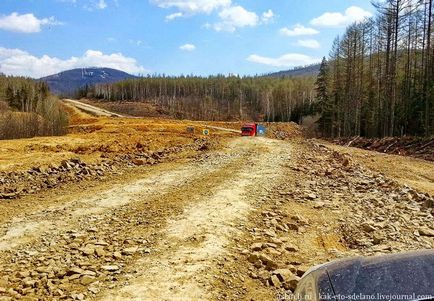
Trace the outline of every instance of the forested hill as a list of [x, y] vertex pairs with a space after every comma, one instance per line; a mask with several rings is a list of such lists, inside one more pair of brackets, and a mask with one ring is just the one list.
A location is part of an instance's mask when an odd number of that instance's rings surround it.
[[320, 64], [314, 64], [309, 66], [301, 67], [297, 67], [292, 69], [280, 71], [278, 72], [267, 74], [264, 76], [273, 77], [284, 77], [305, 76], [317, 76], [319, 72], [320, 66]]
[[119, 70], [108, 68], [80, 68], [66, 71], [53, 75], [42, 78], [40, 80], [48, 84], [52, 93], [65, 96], [72, 96], [77, 90], [97, 84], [106, 83], [112, 83], [127, 79], [137, 78], [136, 77], [125, 72]]

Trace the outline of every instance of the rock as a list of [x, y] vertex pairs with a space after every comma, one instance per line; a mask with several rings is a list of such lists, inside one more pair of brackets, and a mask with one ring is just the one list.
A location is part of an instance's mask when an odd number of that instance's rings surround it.
[[134, 159], [133, 158], [132, 163], [138, 166], [146, 165], [147, 164], [147, 160], [145, 159]]
[[255, 243], [249, 248], [253, 251], [258, 251], [262, 250], [263, 246], [263, 244], [261, 243]]
[[119, 252], [114, 252], [113, 254], [113, 258], [118, 259], [122, 259], [122, 254]]
[[291, 219], [302, 225], [309, 225], [309, 221], [304, 217], [300, 215], [295, 215], [291, 217]]
[[84, 273], [84, 270], [83, 270], [79, 268], [73, 268], [69, 269], [66, 273], [67, 276], [72, 276], [70, 275], [78, 274], [80, 275]]
[[299, 228], [299, 226], [297, 224], [293, 223], [288, 223], [285, 225], [289, 228], [287, 229], [294, 230], [298, 230]]
[[434, 237], [434, 230], [430, 229], [425, 227], [426, 228], [421, 228], [418, 230], [420, 235], [422, 236], [433, 237]]
[[302, 266], [304, 265], [300, 266], [299, 266], [296, 271], [296, 275], [300, 277], [301, 277], [308, 271], [310, 267], [306, 266]]
[[100, 292], [100, 291], [97, 287], [93, 286], [91, 286], [87, 289], [94, 294], [96, 294]]
[[257, 274], [253, 272], [249, 272], [248, 274], [250, 278], [254, 279], [258, 279], [258, 275]]
[[71, 158], [70, 161], [71, 162], [75, 164], [82, 164], [82, 162], [80, 158], [76, 157], [75, 158]]
[[293, 290], [295, 290], [297, 286], [299, 281], [300, 281], [300, 277], [293, 275], [283, 283], [283, 287], [287, 290], [295, 291]]
[[26, 287], [36, 287], [36, 284], [39, 283], [35, 280], [25, 280], [27, 281], [23, 281], [23, 286]]
[[268, 229], [264, 231], [264, 234], [267, 236], [272, 237], [276, 237], [276, 233], [272, 230], [270, 229]]
[[95, 252], [95, 248], [91, 247], [86, 247], [82, 249], [81, 250], [84, 255], [85, 255], [89, 256], [94, 254]]
[[284, 245], [284, 249], [290, 252], [298, 252], [299, 250], [300, 249], [296, 246], [292, 244], [287, 243]]
[[107, 254], [106, 253], [103, 247], [96, 247], [95, 250], [95, 254], [99, 257], [103, 257]]
[[280, 288], [281, 287], [281, 283], [279, 279], [276, 275], [272, 275], [269, 279], [269, 283], [272, 287], [273, 286], [277, 288]]
[[68, 279], [69, 281], [73, 281], [79, 279], [81, 276], [81, 274], [73, 274], [75, 275], [71, 275]]
[[86, 286], [96, 281], [96, 278], [91, 276], [86, 275], [82, 277], [80, 281], [81, 284]]
[[18, 197], [19, 195], [19, 193], [15, 192], [11, 193], [0, 193], [0, 199], [14, 199]]
[[325, 205], [325, 203], [323, 202], [317, 202], [316, 204], [315, 202], [314, 209], [320, 209], [324, 207]]
[[278, 245], [276, 244], [267, 242], [266, 244], [265, 242], [265, 247], [270, 248], [277, 249], [278, 247]]
[[126, 248], [122, 250], [122, 254], [127, 255], [131, 255], [135, 254], [138, 250], [139, 249], [136, 245], [135, 247]]
[[272, 274], [277, 276], [279, 278], [280, 282], [284, 283], [290, 280], [291, 280], [294, 275], [289, 269], [277, 269], [272, 272]]
[[62, 160], [61, 163], [61, 167], [66, 168], [64, 169], [69, 169], [71, 168], [71, 164], [70, 164], [71, 162], [67, 160]]
[[83, 275], [92, 276], [96, 276], [96, 272], [90, 270], [86, 270], [81, 273]]
[[8, 287], [9, 285], [9, 277], [5, 276], [5, 277], [0, 278], [0, 287]]
[[307, 196], [310, 200], [314, 200], [317, 199], [317, 195], [313, 193], [309, 193], [311, 194], [307, 194], [309, 195]]
[[30, 272], [28, 271], [20, 271], [22, 272], [18, 272], [18, 277], [21, 278], [25, 278], [30, 276]]
[[259, 261], [260, 260], [259, 258], [259, 254], [255, 252], [256, 253], [253, 253], [249, 254], [249, 255], [247, 259], [249, 262], [254, 264], [255, 263]]
[[51, 272], [52, 268], [50, 267], [37, 267], [35, 270], [36, 272], [41, 273], [45, 273], [47, 274]]
[[74, 300], [84, 300], [84, 296], [85, 297], [82, 293], [78, 294], [71, 294], [71, 298]]
[[368, 223], [363, 223], [361, 226], [362, 230], [368, 233], [374, 232], [376, 229], [372, 224]]
[[110, 244], [106, 243], [108, 242], [102, 241], [101, 240], [94, 243], [96, 246], [107, 246]]
[[112, 272], [115, 271], [119, 270], [119, 267], [116, 265], [104, 265], [106, 266], [101, 266], [101, 269]]
[[373, 235], [373, 243], [376, 245], [381, 244], [385, 239], [385, 238], [384, 234], [378, 231], [375, 231]]
[[261, 262], [265, 265], [268, 270], [273, 270], [277, 268], [278, 266], [278, 265], [273, 259], [268, 256], [264, 254], [259, 254], [259, 258]]

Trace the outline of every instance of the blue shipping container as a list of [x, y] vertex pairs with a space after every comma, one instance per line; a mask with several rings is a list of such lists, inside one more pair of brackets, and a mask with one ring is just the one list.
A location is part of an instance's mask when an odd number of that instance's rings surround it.
[[265, 136], [266, 132], [266, 130], [265, 126], [261, 125], [258, 124], [257, 127], [257, 136]]

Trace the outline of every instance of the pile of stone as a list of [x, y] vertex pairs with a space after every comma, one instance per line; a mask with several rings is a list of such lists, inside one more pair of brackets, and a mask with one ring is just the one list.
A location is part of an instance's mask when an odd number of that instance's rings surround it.
[[115, 173], [121, 168], [157, 164], [181, 152], [188, 150], [201, 151], [209, 150], [211, 142], [206, 139], [197, 139], [191, 144], [169, 147], [165, 149], [153, 152], [134, 152], [126, 154], [118, 155], [111, 159], [106, 158], [98, 163], [89, 164], [83, 161], [79, 158], [71, 158], [63, 161], [58, 165], [50, 164], [48, 167], [36, 166], [27, 171], [13, 172], [0, 172], [0, 199], [16, 199], [23, 195], [35, 193], [42, 190], [59, 187], [62, 183], [79, 182], [83, 180], [98, 180], [109, 174]]
[[[14, 299], [36, 296], [43, 296], [47, 298], [51, 298], [83, 300], [92, 295], [97, 294], [106, 283], [116, 283], [124, 272], [125, 265], [137, 256], [143, 256], [151, 252], [148, 241], [143, 239], [138, 239], [134, 237], [114, 236], [110, 235], [111, 226], [114, 220], [104, 220], [95, 228], [63, 231], [56, 237], [45, 237], [42, 243], [26, 247], [16, 252], [5, 252], [5, 260], [10, 255], [10, 264], [4, 264], [0, 269], [0, 297], [2, 293]], [[16, 268], [18, 261], [20, 269]]]
[[0, 199], [14, 199], [24, 194], [31, 194], [44, 189], [54, 188], [66, 182], [77, 182], [84, 179], [99, 178], [103, 177], [106, 173], [116, 171], [115, 161], [105, 160], [95, 164], [87, 164], [78, 158], [72, 158], [67, 160], [63, 160], [58, 166], [51, 164], [47, 167], [36, 166], [27, 171], [17, 172], [0, 172]]

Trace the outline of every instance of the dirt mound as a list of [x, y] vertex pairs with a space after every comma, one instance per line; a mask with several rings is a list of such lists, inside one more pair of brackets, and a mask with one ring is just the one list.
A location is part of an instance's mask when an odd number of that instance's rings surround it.
[[341, 145], [361, 148], [391, 154], [415, 157], [431, 161], [434, 161], [434, 137], [427, 138], [415, 137], [397, 137], [375, 138], [370, 138], [355, 137], [351, 138], [342, 138], [333, 140], [333, 143]]
[[281, 122], [283, 123], [265, 123], [265, 124], [267, 128], [267, 135], [268, 137], [282, 140], [298, 138], [303, 137], [303, 133], [301, 127], [297, 124], [293, 122], [285, 123]]

